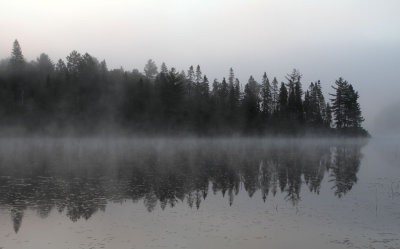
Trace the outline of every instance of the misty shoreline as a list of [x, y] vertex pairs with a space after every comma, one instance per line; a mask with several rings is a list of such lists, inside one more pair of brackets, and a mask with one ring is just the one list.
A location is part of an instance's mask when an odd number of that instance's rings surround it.
[[150, 133], [126, 131], [102, 132], [97, 132], [85, 133], [73, 131], [41, 132], [30, 132], [21, 130], [10, 132], [10, 130], [0, 130], [0, 139], [27, 138], [63, 139], [63, 138], [86, 139], [98, 138], [111, 139], [149, 139], [153, 140], [160, 139], [188, 139], [211, 140], [215, 140], [228, 139], [233, 140], [237, 139], [274, 140], [283, 140], [287, 139], [292, 140], [306, 140], [311, 139], [322, 140], [326, 139], [337, 140], [342, 140], [363, 139], [367, 140], [374, 137], [369, 134], [365, 135], [344, 134], [336, 133], [317, 133], [305, 132], [301, 134], [270, 133], [266, 134], [198, 134], [187, 132], [189, 133]]

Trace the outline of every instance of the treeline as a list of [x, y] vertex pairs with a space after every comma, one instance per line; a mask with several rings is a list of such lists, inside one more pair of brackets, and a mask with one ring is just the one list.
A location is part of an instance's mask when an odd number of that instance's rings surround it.
[[148, 60], [143, 73], [135, 69], [131, 71], [120, 69], [108, 70], [106, 63], [86, 53], [82, 55], [76, 51], [71, 52], [64, 61], [60, 59], [55, 63], [45, 54], [41, 54], [36, 61], [26, 62], [17, 39], [13, 45], [11, 57], [0, 62], [0, 104], [1, 126], [6, 127], [19, 125], [32, 131], [64, 130], [71, 127], [82, 132], [92, 132], [105, 127], [123, 128], [129, 131], [173, 134], [178, 133], [190, 133], [202, 135], [225, 134], [302, 134], [306, 132], [345, 133], [356, 135], [368, 135], [361, 125], [363, 119], [358, 101], [359, 95], [348, 82], [340, 78], [335, 82], [334, 91], [329, 102], [324, 98], [320, 81], [312, 82], [304, 92], [301, 81], [302, 75], [296, 70], [286, 76], [285, 81], [279, 84], [276, 77], [270, 79], [265, 72], [260, 83], [251, 76], [243, 88], [231, 67], [228, 77], [220, 81], [216, 79], [211, 83], [199, 66], [195, 67], [191, 66], [188, 70], [179, 72], [174, 68], [168, 69], [164, 62], [159, 69], [153, 60]]

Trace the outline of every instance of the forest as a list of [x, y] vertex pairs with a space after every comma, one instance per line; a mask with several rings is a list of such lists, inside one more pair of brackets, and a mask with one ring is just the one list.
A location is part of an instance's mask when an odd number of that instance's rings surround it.
[[122, 68], [109, 70], [105, 61], [100, 61], [87, 53], [83, 54], [73, 50], [64, 60], [53, 61], [43, 52], [35, 61], [27, 62], [24, 56], [20, 45], [16, 39], [13, 44], [10, 57], [0, 61], [0, 126], [4, 128], [17, 128], [33, 133], [53, 133], [71, 131], [81, 134], [88, 134], [115, 130], [139, 134], [190, 134], [203, 136], [224, 135], [334, 135], [369, 136], [368, 132], [362, 128], [363, 117], [358, 101], [359, 95], [352, 85], [342, 78], [338, 78], [332, 85], [331, 93], [328, 98], [324, 98], [321, 81], [311, 82], [305, 89], [301, 83], [302, 75], [296, 68], [285, 76], [284, 82], [279, 83], [276, 77], [269, 77], [265, 72], [258, 82], [252, 75], [244, 85], [235, 76], [234, 70], [230, 68], [228, 76], [222, 80], [214, 79], [211, 83], [199, 66], [190, 66], [187, 71], [170, 68], [163, 62], [159, 69], [155, 62], [149, 59], [142, 72], [136, 69], [129, 71]]

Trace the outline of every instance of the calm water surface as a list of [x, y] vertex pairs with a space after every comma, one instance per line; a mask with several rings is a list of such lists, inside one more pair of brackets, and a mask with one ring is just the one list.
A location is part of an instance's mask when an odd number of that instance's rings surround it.
[[178, 248], [305, 248], [400, 248], [400, 142], [395, 139], [376, 138], [368, 140], [276, 139], [158, 139], [76, 138], [28, 138], [4, 139], [0, 140], [0, 248]]

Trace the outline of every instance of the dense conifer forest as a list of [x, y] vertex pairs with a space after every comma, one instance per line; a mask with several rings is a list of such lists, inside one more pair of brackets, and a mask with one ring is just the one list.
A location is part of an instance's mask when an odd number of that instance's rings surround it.
[[246, 83], [241, 83], [235, 76], [234, 70], [230, 68], [228, 77], [210, 81], [202, 71], [200, 66], [192, 66], [186, 71], [179, 71], [162, 63], [159, 69], [153, 60], [148, 61], [142, 73], [136, 69], [129, 71], [122, 69], [109, 70], [105, 61], [100, 61], [87, 53], [83, 54], [73, 51], [64, 60], [52, 61], [44, 52], [34, 61], [26, 62], [19, 44], [15, 39], [9, 59], [0, 60], [0, 125], [4, 128], [16, 127], [31, 132], [51, 132], [72, 131], [80, 133], [91, 133], [116, 129], [134, 133], [155, 134], [235, 135], [294, 135], [315, 134], [368, 136], [368, 134], [361, 126], [364, 121], [358, 101], [359, 95], [350, 83], [340, 77], [333, 84], [329, 98], [324, 97], [320, 80], [311, 83], [304, 88], [301, 82], [302, 76], [298, 70], [294, 70], [285, 76], [283, 82], [264, 73], [260, 79], [250, 76]]

